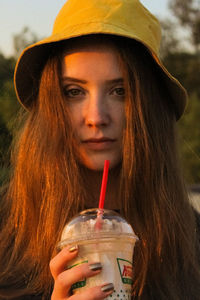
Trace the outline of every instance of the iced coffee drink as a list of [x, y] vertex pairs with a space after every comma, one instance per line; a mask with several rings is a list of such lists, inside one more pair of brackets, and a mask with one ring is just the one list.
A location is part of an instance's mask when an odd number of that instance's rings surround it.
[[112, 294], [112, 299], [131, 299], [132, 273], [133, 268], [132, 263], [133, 252], [135, 243], [138, 238], [134, 233], [132, 227], [118, 214], [110, 210], [89, 209], [82, 212], [68, 223], [65, 227], [63, 231], [59, 247], [61, 249], [67, 245], [73, 245], [78, 244], [79, 248], [78, 255], [70, 264], [69, 268], [87, 262], [101, 262], [103, 268], [100, 274], [93, 277], [83, 279], [72, 286], [73, 293], [77, 293], [82, 291], [87, 288], [111, 282], [114, 284], [115, 290]]

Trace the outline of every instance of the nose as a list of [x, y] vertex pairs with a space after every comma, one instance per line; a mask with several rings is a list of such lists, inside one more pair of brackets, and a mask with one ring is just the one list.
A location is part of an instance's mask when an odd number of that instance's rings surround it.
[[85, 124], [89, 127], [100, 127], [109, 125], [110, 119], [108, 104], [106, 102], [106, 96], [105, 96], [98, 94], [94, 94], [96, 95], [91, 95], [88, 101], [85, 113]]

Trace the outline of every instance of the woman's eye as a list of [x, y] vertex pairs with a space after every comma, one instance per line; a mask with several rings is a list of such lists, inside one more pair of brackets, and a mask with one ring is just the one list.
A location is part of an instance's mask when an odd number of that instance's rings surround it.
[[120, 96], [124, 96], [125, 94], [125, 89], [122, 87], [118, 87], [120, 88], [116, 88], [111, 92], [115, 95]]
[[64, 93], [67, 97], [71, 98], [79, 96], [83, 94], [83, 92], [79, 89], [75, 88], [67, 89], [68, 88], [64, 89]]

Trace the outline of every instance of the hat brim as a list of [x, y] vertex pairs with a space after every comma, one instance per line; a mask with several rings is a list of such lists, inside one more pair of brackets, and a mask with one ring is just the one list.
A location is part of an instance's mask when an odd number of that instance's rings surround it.
[[[36, 98], [38, 93], [40, 77], [41, 72], [51, 51], [52, 45], [55, 45], [56, 43], [76, 37], [83, 36], [82, 32], [78, 33], [74, 34], [74, 36], [71, 32], [71, 36], [66, 39], [66, 34], [62, 33], [51, 36], [28, 47], [23, 51], [17, 62], [14, 75], [14, 84], [16, 92], [17, 97], [19, 101], [26, 110], [30, 110], [31, 104]], [[181, 117], [184, 112], [186, 105], [188, 96], [186, 91], [184, 87], [180, 83], [180, 82], [169, 73], [156, 54], [153, 49], [152, 49], [139, 38], [128, 32], [122, 29], [117, 28], [118, 34], [116, 34], [116, 30], [113, 30], [113, 24], [111, 28], [107, 27], [101, 28], [97, 26], [96, 30], [94, 32], [94, 26], [92, 32], [87, 32], [83, 35], [93, 34], [102, 34], [117, 35], [133, 39], [143, 44], [149, 51], [154, 60], [159, 67], [161, 72], [161, 79], [164, 80], [165, 84], [168, 89], [169, 93], [173, 100], [176, 117], [177, 121]], [[123, 32], [118, 32], [121, 30]]]

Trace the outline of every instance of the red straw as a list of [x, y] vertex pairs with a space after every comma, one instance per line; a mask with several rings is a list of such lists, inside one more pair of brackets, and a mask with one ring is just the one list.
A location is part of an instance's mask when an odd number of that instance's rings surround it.
[[99, 208], [102, 209], [104, 208], [104, 204], [106, 189], [108, 176], [109, 164], [110, 163], [109, 160], [105, 160], [104, 167], [102, 182], [101, 189], [100, 197], [99, 202]]

